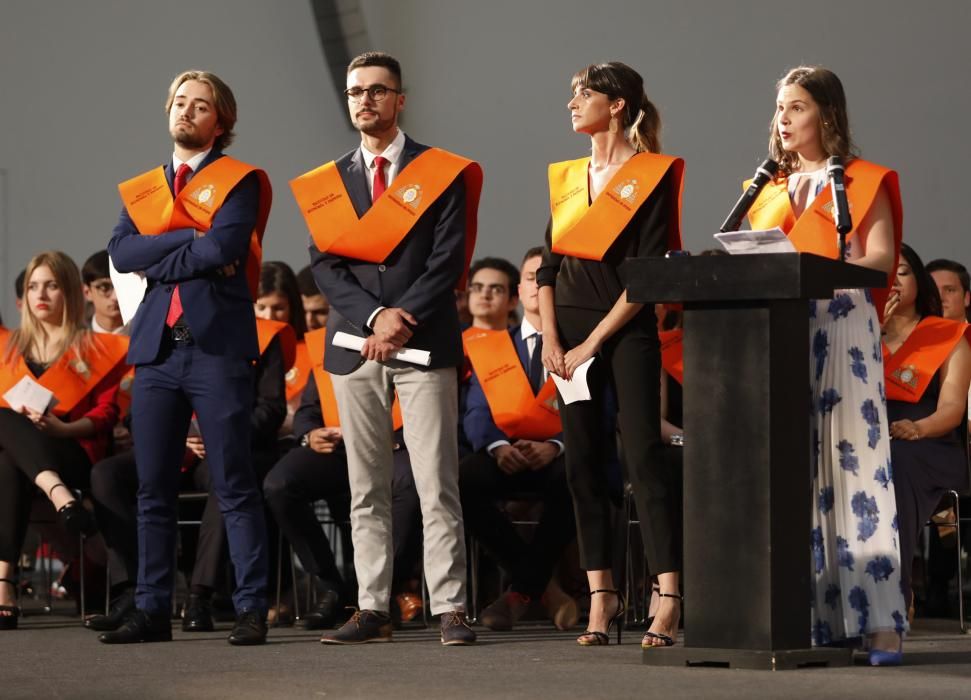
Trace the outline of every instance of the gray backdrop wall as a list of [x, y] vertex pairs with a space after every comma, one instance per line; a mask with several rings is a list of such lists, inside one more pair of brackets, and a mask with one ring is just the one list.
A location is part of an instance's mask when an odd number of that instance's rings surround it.
[[[688, 247], [703, 249], [739, 192], [739, 184], [764, 156], [776, 80], [788, 66], [821, 62], [839, 73], [848, 92], [853, 132], [866, 157], [901, 171], [907, 238], [925, 257], [949, 256], [971, 263], [971, 245], [961, 210], [971, 153], [968, 136], [971, 3], [961, 0], [855, 2], [826, 0], [788, 5], [766, 0], [732, 2], [587, 0], [361, 0], [361, 11], [372, 46], [395, 53], [403, 62], [408, 99], [404, 127], [415, 138], [479, 159], [486, 171], [477, 252], [518, 258], [528, 246], [540, 243], [547, 216], [545, 164], [585, 154], [589, 143], [572, 133], [566, 108], [571, 73], [590, 62], [619, 59], [639, 69], [662, 113], [664, 150], [687, 159], [684, 224]], [[164, 161], [171, 153], [161, 104], [170, 79], [183, 68], [202, 67], [220, 74], [234, 88], [240, 107], [237, 142], [230, 152], [267, 169], [275, 185], [275, 201], [266, 240], [266, 259], [285, 259], [298, 268], [306, 262], [306, 232], [286, 183], [290, 178], [348, 150], [357, 142], [327, 71], [308, 0], [167, 0], [163, 3], [122, 0], [2, 0], [0, 10], [0, 286], [4, 318], [13, 316], [13, 278], [35, 251], [62, 248], [79, 261], [106, 244], [119, 210], [116, 183]]]

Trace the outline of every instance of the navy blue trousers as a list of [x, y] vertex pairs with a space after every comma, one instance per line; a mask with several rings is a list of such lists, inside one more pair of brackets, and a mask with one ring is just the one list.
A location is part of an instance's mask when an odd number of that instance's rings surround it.
[[237, 613], [252, 609], [265, 612], [268, 566], [265, 517], [250, 454], [250, 420], [254, 391], [254, 369], [243, 359], [209, 355], [195, 345], [179, 344], [165, 349], [155, 363], [137, 367], [133, 392], [132, 429], [139, 482], [138, 495], [138, 577], [136, 589], [136, 606], [153, 614], [170, 611], [174, 580], [174, 552], [176, 540], [176, 506], [181, 463], [190, 422], [194, 411], [207, 452], [212, 488], [223, 516], [237, 584], [233, 599]]

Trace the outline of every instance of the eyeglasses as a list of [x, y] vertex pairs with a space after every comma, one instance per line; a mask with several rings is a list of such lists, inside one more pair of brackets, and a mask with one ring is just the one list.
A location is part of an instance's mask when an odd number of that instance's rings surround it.
[[356, 87], [350, 88], [344, 91], [344, 93], [348, 100], [354, 103], [358, 103], [362, 102], [365, 94], [374, 102], [381, 102], [387, 97], [389, 92], [401, 95], [401, 91], [381, 84], [375, 84], [366, 88]]
[[473, 283], [469, 285], [469, 290], [471, 293], [482, 294], [487, 291], [493, 295], [504, 295], [508, 292], [506, 286], [498, 284], [491, 284], [487, 285], [480, 283]]
[[90, 287], [97, 291], [101, 295], [105, 297], [109, 296], [113, 293], [114, 289], [113, 283], [109, 281], [99, 282], [91, 284]]

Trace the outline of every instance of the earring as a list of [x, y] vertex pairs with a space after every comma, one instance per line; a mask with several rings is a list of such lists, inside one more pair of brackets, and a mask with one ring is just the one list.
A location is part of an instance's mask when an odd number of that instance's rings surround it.
[[618, 133], [619, 129], [619, 121], [616, 116], [611, 116], [608, 126], [608, 129], [610, 133], [614, 134]]

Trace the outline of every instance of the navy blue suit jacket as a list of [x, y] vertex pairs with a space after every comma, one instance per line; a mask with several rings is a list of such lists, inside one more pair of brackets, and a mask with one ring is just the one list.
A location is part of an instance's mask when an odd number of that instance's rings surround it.
[[[513, 443], [519, 436], [511, 436], [504, 433], [494, 422], [491, 411], [480, 383], [473, 368], [469, 384], [463, 420], [463, 425], [466, 436], [470, 442], [474, 451], [482, 450], [498, 440], [506, 440]], [[523, 340], [521, 326], [509, 331], [512, 338], [522, 367], [528, 372], [529, 357], [527, 343]], [[562, 441], [562, 432], [548, 439]]]
[[[393, 250], [384, 263], [374, 263], [319, 252], [311, 240], [310, 253], [315, 281], [332, 306], [327, 325], [327, 351], [325, 355], [325, 369], [333, 374], [350, 374], [365, 362], [360, 353], [332, 346], [333, 335], [339, 330], [359, 336], [371, 335], [368, 318], [378, 306], [403, 308], [419, 321], [407, 346], [430, 351], [431, 369], [460, 366], [463, 358], [460, 327], [455, 304], [454, 289], [465, 267], [465, 238], [466, 197], [464, 180], [460, 175], [415, 223], [406, 238]], [[335, 162], [359, 218], [371, 207], [366, 164], [358, 147]], [[402, 171], [415, 157], [429, 148], [406, 137], [398, 172]]]
[[[193, 229], [179, 229], [157, 235], [141, 235], [124, 207], [108, 246], [108, 252], [118, 272], [144, 272], [149, 286], [132, 322], [128, 363], [135, 365], [152, 363], [158, 356], [170, 301], [175, 285], [179, 285], [185, 321], [199, 347], [206, 353], [255, 360], [259, 353], [252, 297], [246, 280], [245, 267], [251, 234], [257, 222], [260, 188], [256, 174], [250, 173], [232, 190], [214, 217], [211, 229], [198, 239]], [[199, 166], [197, 173], [223, 155], [214, 149]], [[235, 274], [230, 277], [222, 275], [221, 268], [237, 262]], [[170, 161], [164, 168], [170, 190], [173, 186], [172, 166]]]

